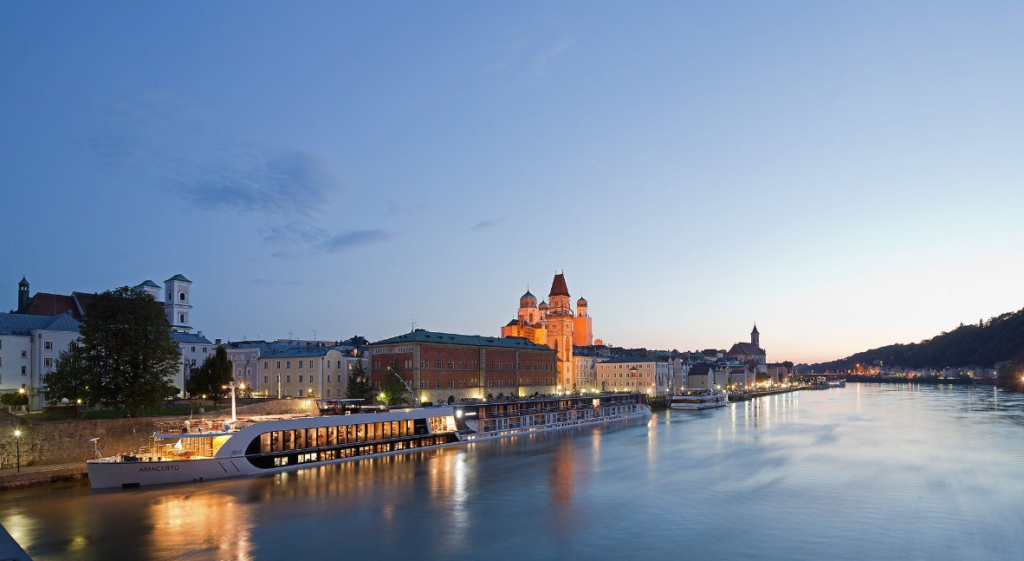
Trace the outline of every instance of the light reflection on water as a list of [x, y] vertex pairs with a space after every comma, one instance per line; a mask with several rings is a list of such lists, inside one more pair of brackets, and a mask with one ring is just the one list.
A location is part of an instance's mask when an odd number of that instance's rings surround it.
[[706, 412], [661, 412], [648, 422], [611, 425], [310, 469], [281, 475], [129, 492], [95, 493], [76, 485], [0, 493], [0, 523], [37, 559], [328, 559], [365, 557], [380, 559], [616, 559], [644, 557], [707, 559], [1018, 559], [1024, 540], [1017, 528], [1024, 517], [1024, 404], [1021, 397], [982, 387], [851, 385], [847, 388], [772, 396]]

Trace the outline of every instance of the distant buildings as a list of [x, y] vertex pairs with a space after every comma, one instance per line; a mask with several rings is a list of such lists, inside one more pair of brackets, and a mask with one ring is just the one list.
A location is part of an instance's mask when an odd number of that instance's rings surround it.
[[596, 364], [597, 379], [597, 389], [601, 391], [637, 391], [651, 395], [662, 395], [667, 393], [671, 375], [671, 370], [669, 362], [663, 358], [652, 356], [620, 356], [605, 360]]
[[[180, 273], [164, 281], [163, 289], [151, 280], [147, 280], [135, 286], [163, 304], [167, 321], [171, 328], [171, 337], [177, 343], [181, 357], [181, 369], [170, 382], [184, 395], [184, 385], [192, 370], [202, 364], [219, 342], [212, 342], [200, 332], [192, 333], [192, 311], [191, 292], [192, 282]], [[24, 277], [18, 284], [18, 309], [13, 311], [11, 315], [34, 316], [50, 316], [67, 315], [76, 321], [76, 336], [56, 350], [57, 354], [66, 349], [70, 341], [77, 340], [77, 323], [85, 318], [88, 306], [96, 294], [74, 291], [69, 295], [64, 295], [41, 292], [31, 295], [29, 281]], [[32, 387], [39, 389], [38, 381]]]
[[233, 365], [233, 375], [236, 383], [244, 383], [254, 394], [264, 397], [297, 398], [324, 397], [331, 398], [344, 397], [347, 389], [348, 375], [360, 361], [369, 374], [368, 348], [351, 342], [331, 343], [322, 342], [281, 340], [271, 343], [264, 341], [248, 341], [230, 342], [225, 345], [229, 357]]
[[409, 395], [422, 402], [455, 401], [465, 398], [488, 398], [556, 393], [559, 361], [557, 351], [523, 338], [515, 337], [503, 338], [433, 332], [419, 329], [370, 344], [371, 387], [378, 391], [387, 384], [387, 378], [401, 379]]

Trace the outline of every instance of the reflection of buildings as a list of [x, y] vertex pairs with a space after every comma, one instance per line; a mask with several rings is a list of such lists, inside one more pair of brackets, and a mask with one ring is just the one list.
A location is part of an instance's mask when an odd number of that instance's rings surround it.
[[501, 328], [501, 337], [506, 338], [522, 338], [539, 345], [545, 345], [555, 350], [557, 354], [557, 384], [566, 390], [575, 390], [582, 387], [577, 377], [573, 351], [574, 346], [593, 346], [592, 319], [588, 312], [588, 302], [582, 297], [577, 300], [575, 313], [571, 306], [571, 299], [565, 279], [564, 274], [555, 274], [548, 297], [550, 304], [542, 302], [538, 305], [535, 296], [528, 291], [521, 297], [517, 317]]

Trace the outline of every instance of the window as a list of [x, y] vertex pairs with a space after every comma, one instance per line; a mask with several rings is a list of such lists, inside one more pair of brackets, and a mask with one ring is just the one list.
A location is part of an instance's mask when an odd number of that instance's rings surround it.
[[291, 361], [289, 360], [287, 361], [286, 362], [286, 368], [290, 369], [291, 367]]
[[208, 352], [208, 348], [207, 347], [203, 347], [202, 350], [203, 353], [207, 353]]
[[266, 383], [270, 383], [268, 381], [268, 376], [265, 375], [263, 378], [263, 381], [266, 385]]
[[193, 352], [193, 354], [196, 350], [196, 347], [192, 346], [194, 347], [191, 347], [191, 352]]
[[329, 368], [331, 367], [331, 362], [332, 361], [328, 360], [326, 362], [326, 367]]
[[21, 358], [27, 358], [27, 351], [23, 350], [22, 350], [20, 354], [21, 354]]
[[331, 397], [331, 389], [326, 389], [326, 397]]
[[301, 387], [298, 391], [298, 395], [299, 397], [303, 397], [304, 393], [304, 391]]
[[179, 295], [179, 300], [183, 302], [186, 300], [186, 296], [185, 292], [180, 292]]
[[27, 375], [27, 368], [26, 366], [22, 366], [21, 369], [21, 374], [24, 375], [22, 376]]
[[52, 366], [53, 362], [53, 359], [51, 358], [45, 358], [44, 361], [44, 365], [48, 367]]
[[290, 374], [288, 375], [286, 375], [286, 383], [291, 383], [291, 378]]
[[[326, 376], [326, 382], [329, 383], [331, 382], [331, 376], [332, 375], [328, 374]], [[329, 397], [329, 394], [328, 395]]]
[[298, 377], [298, 382], [301, 383], [303, 382], [303, 375], [300, 374]]
[[53, 344], [51, 341], [47, 341], [45, 342], [44, 343], [44, 349], [47, 350], [53, 350]]
[[498, 362], [497, 365], [497, 370], [502, 370], [503, 366], [501, 362]]
[[313, 368], [314, 366], [314, 361], [312, 360], [310, 360], [308, 366], [309, 368]]
[[179, 323], [184, 324], [186, 321], [186, 315], [182, 313], [183, 314], [179, 314]]
[[280, 369], [281, 367], [281, 361], [277, 361], [276, 364], [276, 368]]
[[435, 364], [437, 369], [441, 369], [443, 366], [442, 367], [442, 362], [441, 360], [437, 360]]
[[[442, 386], [442, 382], [441, 380], [437, 380], [436, 383], [436, 389], [440, 389], [444, 386]], [[23, 368], [23, 374], [24, 372], [24, 366]]]
[[[263, 367], [265, 369], [269, 369], [269, 361], [265, 361]], [[278, 367], [280, 366], [278, 363]]]
[[310, 384], [314, 384], [315, 382], [314, 376], [310, 374], [308, 380]]
[[449, 388], [453, 388], [455, 387], [454, 382], [454, 380], [449, 380], [448, 382], [448, 386]]
[[453, 369], [455, 368], [454, 364], [455, 365], [454, 361], [449, 361], [448, 364], [448, 369]]

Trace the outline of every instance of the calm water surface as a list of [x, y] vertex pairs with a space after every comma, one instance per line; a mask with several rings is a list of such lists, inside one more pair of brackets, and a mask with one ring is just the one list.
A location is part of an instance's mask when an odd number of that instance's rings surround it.
[[1021, 559], [1024, 555], [1024, 400], [993, 390], [950, 387], [852, 385], [846, 388], [775, 396], [708, 412], [657, 413], [650, 423], [636, 422], [319, 468], [282, 475], [131, 492], [94, 493], [79, 485], [0, 493], [0, 522], [35, 559], [342, 559], [362, 557], [380, 559], [722, 559], [753, 558], [774, 560], [877, 559]]

